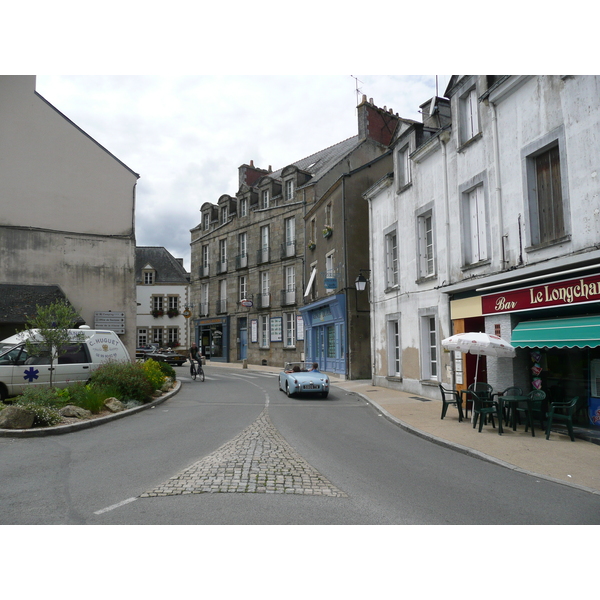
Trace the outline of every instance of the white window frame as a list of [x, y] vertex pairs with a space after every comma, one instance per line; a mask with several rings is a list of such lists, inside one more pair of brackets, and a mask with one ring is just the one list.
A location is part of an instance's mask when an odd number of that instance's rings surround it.
[[437, 311], [434, 309], [420, 309], [421, 341], [421, 375], [423, 380], [430, 381], [438, 381], [440, 376], [439, 347], [438, 322]]
[[238, 247], [239, 263], [239, 267], [247, 267], [247, 232], [243, 232], [238, 235]]
[[164, 331], [162, 327], [154, 327], [156, 328], [152, 328], [152, 339], [153, 343], [158, 344], [161, 348], [163, 344], [164, 335]]
[[178, 342], [180, 339], [180, 334], [179, 336], [180, 328], [178, 327], [168, 327], [167, 330], [167, 342], [169, 343]]
[[146, 346], [148, 343], [148, 332], [147, 328], [141, 328], [137, 330], [137, 346], [139, 347]]
[[388, 361], [387, 370], [388, 376], [393, 377], [402, 377], [402, 357], [401, 334], [400, 314], [387, 315], [387, 357]]
[[240, 211], [240, 217], [246, 217], [248, 213], [247, 209], [248, 205], [248, 201], [247, 198], [242, 198], [239, 203]]
[[397, 222], [384, 230], [385, 276], [386, 289], [397, 289], [399, 285], [399, 256]]
[[210, 214], [209, 212], [205, 212], [203, 215], [203, 228], [205, 231], [209, 229], [210, 227]]
[[433, 202], [428, 205], [417, 214], [417, 238], [418, 246], [417, 250], [418, 264], [418, 279], [424, 279], [434, 277], [436, 273], [435, 248], [435, 223], [433, 209]]
[[224, 314], [227, 310], [227, 279], [219, 279], [219, 312]]
[[288, 201], [294, 198], [294, 180], [292, 179], [288, 179], [285, 183], [285, 200]]
[[261, 258], [260, 262], [268, 262], [269, 256], [270, 230], [270, 225], [265, 225], [260, 227], [260, 244]]
[[269, 319], [269, 315], [259, 315], [259, 348], [270, 348], [270, 338]]
[[331, 227], [332, 229], [334, 225], [333, 222], [333, 204], [331, 201], [326, 204], [325, 209], [325, 225]]
[[285, 257], [295, 256], [295, 244], [296, 238], [295, 221], [295, 217], [290, 217], [285, 219], [284, 223], [285, 223], [284, 229], [285, 239]]
[[268, 189], [266, 189], [261, 191], [261, 209], [264, 209], [269, 208], [270, 198], [270, 194]]
[[228, 219], [228, 208], [226, 205], [221, 207], [221, 224], [223, 224], [227, 223]]
[[238, 288], [239, 286], [239, 301], [247, 299], [248, 295], [248, 277], [245, 275], [240, 275], [239, 280]]
[[203, 283], [201, 286], [201, 298], [200, 315], [209, 315], [209, 283]]
[[260, 307], [265, 308], [270, 305], [270, 276], [269, 271], [260, 271], [260, 286], [261, 300]]
[[409, 144], [407, 144], [399, 149], [397, 155], [398, 190], [411, 183], [411, 165]]
[[296, 317], [296, 313], [284, 313], [284, 347], [289, 348], [295, 347], [295, 339]]
[[219, 254], [220, 272], [227, 272], [227, 239], [220, 239], [219, 242]]
[[479, 109], [479, 105], [476, 87], [474, 86], [459, 98], [460, 120], [461, 141], [463, 144], [474, 138], [480, 132]]

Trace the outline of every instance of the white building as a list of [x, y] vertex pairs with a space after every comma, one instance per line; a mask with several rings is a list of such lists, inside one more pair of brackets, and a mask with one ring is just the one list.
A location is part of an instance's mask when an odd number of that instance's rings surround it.
[[[135, 349], [135, 236], [134, 231], [135, 187], [139, 176], [83, 131], [35, 91], [36, 76], [0, 76], [0, 255], [0, 283], [18, 293], [10, 293], [10, 307], [1, 305], [8, 293], [0, 299], [0, 315], [0, 325], [5, 314], [12, 313], [4, 326], [19, 329], [27, 319], [25, 311], [49, 298], [66, 297], [87, 324], [94, 328], [96, 312], [124, 312], [125, 332], [121, 337], [131, 354]], [[27, 302], [15, 309], [14, 303], [20, 299]]]
[[[590, 420], [600, 402], [596, 379], [600, 372], [600, 193], [598, 170], [600, 163], [600, 76], [452, 76], [444, 98], [422, 105], [424, 120], [396, 138], [394, 174], [380, 181], [365, 194], [371, 210], [371, 288], [373, 335], [373, 382], [439, 399], [438, 383], [464, 388], [474, 380], [475, 357], [444, 352], [440, 341], [453, 333], [476, 330], [498, 335], [517, 346], [517, 358], [481, 360], [477, 380], [489, 382], [497, 391], [514, 384], [527, 391], [540, 386], [551, 400], [577, 395], [590, 407]], [[451, 122], [445, 116], [449, 99]], [[577, 317], [588, 316], [582, 328]], [[557, 319], [568, 319], [559, 330]]]
[[170, 347], [176, 350], [185, 350], [192, 344], [185, 310], [189, 308], [189, 273], [184, 270], [183, 259], [174, 258], [164, 247], [136, 247], [137, 320], [137, 330], [136, 343], [138, 347], [153, 343], [163, 347]]

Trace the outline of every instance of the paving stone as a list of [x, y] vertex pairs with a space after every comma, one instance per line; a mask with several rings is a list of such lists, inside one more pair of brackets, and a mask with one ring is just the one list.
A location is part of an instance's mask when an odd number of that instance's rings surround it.
[[257, 420], [236, 437], [167, 481], [144, 493], [139, 497], [152, 497], [207, 493], [264, 493], [318, 495], [340, 497], [347, 497], [345, 493], [337, 488], [300, 456], [288, 443], [273, 425], [265, 408]]

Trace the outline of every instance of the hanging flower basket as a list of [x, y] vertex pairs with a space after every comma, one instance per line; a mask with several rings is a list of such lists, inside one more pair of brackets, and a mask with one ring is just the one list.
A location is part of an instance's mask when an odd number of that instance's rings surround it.
[[316, 247], [316, 243], [312, 241], [309, 241], [308, 246], [308, 247], [310, 250], [314, 250]]
[[330, 237], [332, 235], [333, 231], [332, 227], [326, 224], [323, 230], [323, 237], [326, 238]]

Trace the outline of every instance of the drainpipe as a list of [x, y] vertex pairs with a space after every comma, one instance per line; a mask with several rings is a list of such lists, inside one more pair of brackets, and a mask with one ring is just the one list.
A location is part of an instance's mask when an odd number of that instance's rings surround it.
[[[445, 229], [446, 261], [446, 280], [449, 285], [451, 282], [451, 266], [450, 253], [451, 249], [450, 234], [450, 211], [449, 202], [447, 144], [450, 140], [451, 136], [450, 131], [446, 130], [440, 134], [440, 138], [442, 150], [443, 164], [443, 182]], [[456, 382], [454, 353], [451, 353], [451, 379], [452, 389], [455, 389]], [[451, 313], [450, 296], [447, 294], [448, 312], [449, 335], [453, 335]]]
[[350, 372], [351, 350], [349, 344], [350, 312], [349, 308], [348, 279], [348, 262], [346, 238], [346, 202], [345, 185], [346, 175], [342, 174], [342, 219], [343, 223], [342, 232], [342, 241], [344, 252], [344, 286], [346, 295], [345, 310], [345, 319], [346, 323], [345, 330], [345, 346], [348, 358], [345, 361], [345, 375], [347, 380], [350, 379]]
[[496, 195], [498, 225], [500, 238], [501, 262], [501, 270], [504, 270], [507, 263], [504, 247], [504, 236], [503, 219], [502, 196], [501, 187], [500, 164], [499, 139], [496, 107], [494, 103], [490, 101], [489, 104], [492, 110], [492, 129], [494, 140], [493, 146], [494, 150], [495, 183], [496, 185], [495, 189]]
[[[369, 258], [370, 280], [370, 284], [368, 287], [370, 314], [369, 315], [371, 327], [375, 328], [375, 324], [374, 303], [372, 302], [373, 296], [374, 269], [373, 252], [371, 247], [372, 243], [371, 225], [373, 222], [373, 210], [371, 198], [368, 198], [369, 222]], [[372, 362], [371, 367], [371, 385], [375, 387], [375, 339], [374, 330], [371, 330], [370, 342], [371, 350], [371, 358]]]

